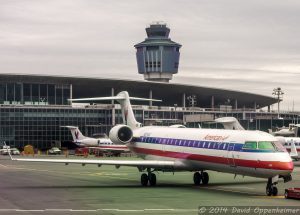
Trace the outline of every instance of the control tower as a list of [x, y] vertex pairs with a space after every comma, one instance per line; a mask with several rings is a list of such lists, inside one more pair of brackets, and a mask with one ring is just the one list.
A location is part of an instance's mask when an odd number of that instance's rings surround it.
[[146, 28], [147, 38], [143, 42], [139, 43], [134, 46], [137, 50], [136, 54], [138, 69], [139, 74], [144, 74], [144, 79], [150, 81], [169, 82], [170, 78], [171, 80], [174, 73], [175, 75], [178, 71], [180, 53], [179, 50], [181, 45], [177, 43], [172, 41], [169, 37], [170, 30], [165, 24], [159, 23], [155, 23]]

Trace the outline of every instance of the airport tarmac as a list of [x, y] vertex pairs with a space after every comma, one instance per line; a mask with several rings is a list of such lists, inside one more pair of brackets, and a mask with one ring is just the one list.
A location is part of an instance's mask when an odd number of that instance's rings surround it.
[[[0, 156], [0, 214], [67, 214], [71, 213], [82, 214], [154, 214], [197, 214], [198, 206], [299, 206], [299, 200], [284, 199], [284, 189], [291, 187], [300, 187], [300, 162], [296, 163], [292, 181], [284, 184], [281, 179], [278, 185], [279, 195], [275, 197], [269, 197], [265, 195], [266, 180], [249, 177], [237, 176], [234, 180], [234, 175], [214, 172], [209, 171], [210, 183], [206, 186], [194, 186], [192, 182], [193, 173], [189, 172], [175, 173], [157, 173], [158, 183], [156, 187], [140, 187], [140, 174], [136, 168], [124, 167], [117, 169], [112, 166], [103, 166], [99, 168], [95, 165], [88, 165], [84, 166], [73, 164], [68, 165], [43, 163], [18, 162], [9, 160], [9, 156]], [[109, 159], [125, 159], [123, 158], [105, 158]], [[137, 158], [124, 158], [128, 160]]]

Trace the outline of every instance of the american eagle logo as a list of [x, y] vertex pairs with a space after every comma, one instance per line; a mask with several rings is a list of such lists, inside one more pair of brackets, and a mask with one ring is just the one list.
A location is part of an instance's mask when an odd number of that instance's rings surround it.
[[76, 139], [79, 139], [79, 132], [77, 131], [75, 131], [75, 135]]

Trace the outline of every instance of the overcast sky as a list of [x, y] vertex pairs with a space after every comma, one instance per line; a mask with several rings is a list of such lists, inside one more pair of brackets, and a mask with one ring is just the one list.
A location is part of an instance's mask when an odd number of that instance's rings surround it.
[[294, 102], [295, 111], [300, 109], [300, 0], [253, 0], [249, 1], [235, 0], [154, 0], [148, 1], [136, 0], [0, 0], [0, 73], [22, 73], [78, 76], [105, 77], [143, 80], [143, 77], [137, 74], [134, 44], [143, 41], [146, 37], [145, 28], [154, 21], [165, 21], [171, 29], [170, 38], [182, 45], [179, 72], [171, 82], [190, 83], [196, 85], [230, 89], [255, 93], [271, 96], [273, 88], [281, 86], [285, 93], [282, 108], [286, 110], [292, 110]]

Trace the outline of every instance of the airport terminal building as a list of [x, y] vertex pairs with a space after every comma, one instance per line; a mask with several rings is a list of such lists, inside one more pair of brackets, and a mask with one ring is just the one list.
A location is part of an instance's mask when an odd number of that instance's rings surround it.
[[73, 140], [69, 131], [61, 126], [71, 125], [79, 127], [85, 135], [90, 136], [96, 133], [108, 133], [111, 127], [122, 122], [120, 106], [111, 102], [99, 104], [71, 104], [67, 99], [74, 98], [108, 96], [115, 95], [119, 92], [126, 90], [131, 96], [149, 98], [161, 99], [163, 102], [133, 103], [136, 119], [145, 125], [168, 125], [181, 123], [190, 127], [206, 126], [213, 126], [204, 123], [223, 116], [232, 116], [237, 117], [245, 128], [265, 130], [274, 126], [286, 125], [298, 119], [298, 115], [294, 113], [288, 113], [280, 115], [285, 119], [278, 119], [277, 113], [267, 111], [261, 112], [261, 107], [268, 107], [276, 102], [275, 98], [242, 92], [178, 84], [125, 80], [45, 76], [31, 75], [22, 75], [0, 74], [0, 140], [14, 146], [22, 148], [24, 145], [31, 144], [39, 148], [44, 149]]
[[41, 149], [46, 149], [52, 146], [64, 146], [73, 141], [68, 129], [60, 127], [69, 125], [78, 126], [87, 137], [97, 133], [108, 133], [112, 126], [122, 122], [120, 106], [113, 102], [101, 102], [101, 104], [72, 104], [67, 100], [73, 98], [84, 98], [116, 95], [119, 91], [128, 91], [131, 96], [137, 97], [161, 99], [163, 102], [133, 103], [135, 115], [138, 121], [145, 125], [160, 125], [183, 124], [189, 127], [198, 127], [198, 123], [204, 127], [216, 125], [204, 124], [219, 117], [230, 116], [236, 117], [246, 129], [253, 129], [266, 130], [272, 127], [287, 125], [292, 122], [298, 122], [299, 113], [282, 113], [281, 117], [285, 120], [279, 119], [277, 113], [271, 112], [269, 107], [278, 101], [271, 97], [243, 92], [182, 84], [168, 83], [178, 71], [180, 53], [179, 52], [181, 45], [172, 41], [169, 37], [170, 29], [164, 24], [155, 24], [146, 27], [147, 36], [146, 40], [135, 45], [138, 68], [138, 72], [144, 75], [145, 81], [123, 80], [104, 78], [72, 77], [17, 74], [0, 74], [0, 142], [5, 141], [9, 145], [21, 148], [28, 144]]

